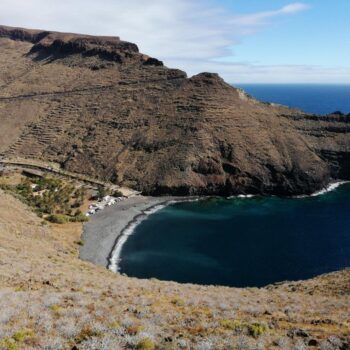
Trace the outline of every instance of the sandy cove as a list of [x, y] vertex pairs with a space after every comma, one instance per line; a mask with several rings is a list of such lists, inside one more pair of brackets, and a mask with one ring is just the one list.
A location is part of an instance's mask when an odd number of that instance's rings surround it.
[[[137, 195], [128, 198], [112, 206], [107, 206], [102, 210], [90, 217], [90, 221], [84, 225], [81, 238], [84, 243], [80, 249], [80, 258], [100, 266], [109, 267], [114, 250], [118, 241], [126, 230], [134, 223], [138, 217], [154, 207], [171, 202], [199, 200], [198, 198], [204, 199], [209, 197], [173, 197], [169, 196], [159, 197]], [[326, 188], [311, 195], [312, 196], [318, 196], [333, 190], [344, 184], [349, 183], [346, 181], [337, 181], [329, 184]], [[115, 272], [116, 264], [114, 260], [112, 268]], [[300, 198], [309, 197], [307, 196], [297, 196]], [[249, 197], [252, 195], [247, 195], [244, 197]]]
[[141, 215], [147, 210], [158, 205], [165, 204], [175, 198], [172, 197], [156, 197], [134, 196], [102, 210], [91, 217], [89, 222], [84, 225], [82, 237], [83, 244], [80, 249], [80, 258], [101, 266], [108, 267], [110, 262], [109, 260], [112, 252], [117, 242], [120, 238], [124, 231], [137, 217]]

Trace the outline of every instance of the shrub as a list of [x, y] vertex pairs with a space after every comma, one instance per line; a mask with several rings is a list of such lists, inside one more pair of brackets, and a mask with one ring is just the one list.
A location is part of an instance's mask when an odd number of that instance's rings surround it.
[[85, 222], [89, 221], [89, 218], [83, 214], [81, 213], [77, 214], [79, 215], [75, 215], [75, 216], [70, 218], [70, 221], [73, 222]]
[[140, 350], [153, 350], [155, 349], [155, 345], [153, 341], [149, 338], [145, 338], [141, 340], [140, 340], [137, 345], [137, 349]]
[[117, 190], [115, 190], [112, 194], [113, 197], [123, 197], [123, 193], [121, 191]]
[[245, 324], [238, 320], [233, 320], [225, 319], [220, 321], [220, 326], [226, 329], [236, 331], [241, 331], [244, 329], [245, 325]]
[[50, 308], [53, 312], [58, 313], [61, 309], [61, 307], [59, 305], [55, 304], [54, 304], [50, 306]]
[[109, 324], [109, 328], [116, 330], [121, 328], [121, 326], [119, 322], [118, 321], [114, 321]]
[[[28, 205], [32, 206], [38, 214], [59, 214], [72, 215], [72, 207], [77, 208], [83, 203], [86, 189], [82, 188], [76, 190], [72, 185], [66, 184], [62, 181], [58, 179], [46, 178], [42, 178], [35, 181], [36, 187], [33, 193], [31, 181], [27, 179], [23, 180], [20, 184], [14, 187], [13, 191]], [[86, 219], [81, 217], [76, 219], [76, 221], [82, 221]], [[76, 201], [73, 201], [74, 197]]]
[[183, 306], [185, 305], [185, 301], [182, 299], [178, 297], [177, 297], [173, 299], [172, 299], [171, 303], [174, 305], [179, 306]]
[[11, 186], [5, 184], [1, 184], [0, 182], [0, 189], [4, 190], [5, 191], [10, 191], [11, 190]]
[[247, 331], [250, 336], [257, 337], [263, 334], [267, 331], [267, 325], [263, 324], [257, 322], [250, 324], [237, 320], [233, 320], [225, 319], [220, 321], [220, 326], [228, 330], [231, 330], [237, 332]]
[[100, 337], [101, 335], [101, 333], [95, 330], [91, 329], [91, 327], [87, 326], [85, 326], [77, 336], [74, 340], [78, 343], [80, 343], [89, 339], [89, 338], [96, 337]]
[[17, 342], [23, 342], [25, 339], [34, 335], [33, 331], [28, 329], [23, 329], [25, 330], [21, 330], [15, 333], [12, 338]]
[[102, 199], [104, 197], [108, 194], [107, 189], [103, 186], [99, 186], [98, 189], [98, 198]]
[[54, 214], [47, 217], [48, 222], [49, 221], [56, 224], [64, 224], [70, 221], [70, 218], [65, 215], [61, 214]]
[[17, 192], [23, 196], [26, 197], [30, 196], [32, 194], [32, 190], [30, 181], [26, 179], [16, 186], [16, 188]]
[[0, 347], [5, 349], [6, 350], [16, 350], [18, 349], [17, 344], [16, 344], [14, 339], [10, 338], [5, 338], [2, 340], [0, 340]]
[[266, 325], [259, 323], [252, 323], [247, 326], [249, 335], [254, 336], [252, 337], [257, 337], [261, 335], [267, 331], [267, 329]]

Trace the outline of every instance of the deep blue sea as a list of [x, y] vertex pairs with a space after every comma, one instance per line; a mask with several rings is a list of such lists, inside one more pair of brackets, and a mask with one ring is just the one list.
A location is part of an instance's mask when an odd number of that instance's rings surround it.
[[[280, 281], [306, 279], [324, 273], [350, 266], [350, 184], [346, 184], [333, 191], [316, 197], [300, 198], [271, 198], [217, 199], [173, 204], [151, 215], [138, 226], [123, 246], [119, 267], [121, 272], [134, 277], [159, 279], [202, 284], [211, 284], [241, 287], [250, 286], [261, 286]], [[324, 114], [339, 110], [345, 113], [350, 113], [350, 87], [343, 86], [251, 85], [244, 85], [243, 88], [250, 94], [259, 99], [301, 108], [311, 113]]]
[[267, 102], [272, 102], [282, 104], [291, 107], [299, 108], [307, 112], [318, 114], [328, 114], [336, 111], [340, 111], [346, 114], [350, 112], [350, 85], [309, 85], [287, 84], [283, 85], [265, 84], [242, 84], [236, 86], [241, 88], [249, 94], [262, 101]]

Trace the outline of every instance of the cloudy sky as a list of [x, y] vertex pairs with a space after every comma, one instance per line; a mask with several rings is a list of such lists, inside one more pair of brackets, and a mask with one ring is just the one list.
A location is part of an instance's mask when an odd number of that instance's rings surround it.
[[350, 0], [306, 0], [299, 2], [284, 0], [92, 0], [0, 0], [0, 24], [16, 26], [103, 35], [118, 35], [124, 40], [137, 43], [141, 51], [164, 61], [167, 66], [183, 69], [190, 75], [205, 71], [217, 72], [231, 83], [350, 83], [350, 27], [349, 22]]

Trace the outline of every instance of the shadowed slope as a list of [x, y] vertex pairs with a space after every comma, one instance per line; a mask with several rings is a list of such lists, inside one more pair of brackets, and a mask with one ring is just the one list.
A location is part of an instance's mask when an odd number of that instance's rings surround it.
[[259, 102], [227, 84], [217, 74], [203, 73], [188, 79], [184, 72], [166, 67], [158, 60], [139, 53], [136, 45], [115, 38], [37, 31], [0, 27], [0, 87], [0, 119], [3, 127], [0, 132], [0, 151], [7, 157], [19, 156], [60, 162], [67, 169], [114, 181], [153, 194], [212, 194], [229, 195], [239, 193], [256, 193], [291, 194], [310, 193], [320, 188], [333, 179], [349, 179], [349, 118], [340, 116], [316, 117], [286, 107]]

